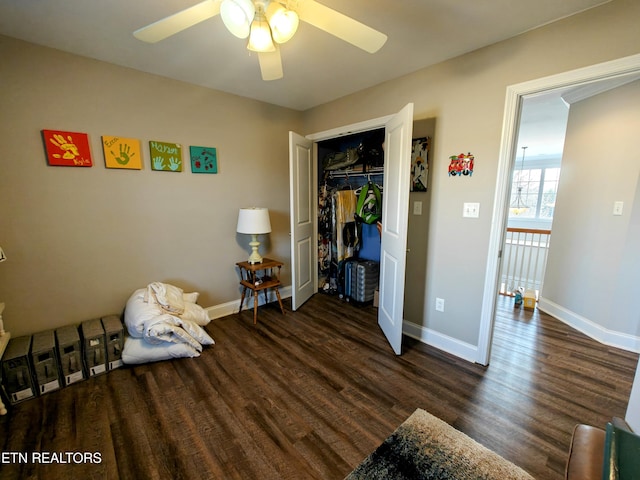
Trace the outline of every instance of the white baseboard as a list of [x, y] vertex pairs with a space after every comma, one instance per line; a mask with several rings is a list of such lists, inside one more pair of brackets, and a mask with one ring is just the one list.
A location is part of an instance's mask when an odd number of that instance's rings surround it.
[[474, 345], [469, 344], [432, 330], [404, 320], [403, 325], [403, 334], [411, 337], [445, 352], [470, 362], [478, 362], [478, 347]]
[[[240, 299], [229, 302], [209, 307], [205, 309], [207, 311], [208, 315], [211, 320], [238, 313], [240, 306]], [[279, 288], [279, 290], [282, 299], [291, 297], [291, 286], [286, 286]], [[278, 301], [274, 291], [271, 288], [268, 292], [268, 302]], [[248, 300], [245, 300], [245, 309], [253, 309], [253, 295], [251, 295]], [[258, 303], [259, 306], [264, 304], [264, 294], [260, 292]]]
[[541, 311], [550, 315], [564, 323], [592, 338], [606, 345], [636, 353], [640, 353], [640, 337], [615, 331], [609, 330], [602, 326], [541, 296], [538, 302], [538, 307]]

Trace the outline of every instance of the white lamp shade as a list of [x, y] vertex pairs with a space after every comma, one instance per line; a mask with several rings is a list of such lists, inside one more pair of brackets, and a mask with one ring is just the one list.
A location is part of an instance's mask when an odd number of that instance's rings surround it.
[[255, 14], [255, 6], [251, 0], [223, 0], [220, 6], [220, 15], [227, 29], [234, 35], [239, 38], [246, 38], [249, 36], [251, 24]]
[[245, 234], [263, 234], [271, 232], [271, 227], [268, 208], [252, 207], [247, 208], [241, 208], [239, 212], [237, 227], [237, 232]]
[[2, 247], [0, 247], [0, 262], [4, 262], [6, 260], [6, 256], [3, 250], [2, 251]]

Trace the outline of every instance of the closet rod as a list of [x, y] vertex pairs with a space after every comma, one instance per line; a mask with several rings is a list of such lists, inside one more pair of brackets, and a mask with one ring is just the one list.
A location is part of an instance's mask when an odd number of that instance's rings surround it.
[[338, 172], [330, 171], [328, 175], [330, 179], [331, 178], [336, 178], [359, 177], [364, 177], [374, 175], [382, 175], [384, 172], [383, 168], [378, 169], [367, 172], [356, 172], [352, 173], [341, 171], [343, 172]]

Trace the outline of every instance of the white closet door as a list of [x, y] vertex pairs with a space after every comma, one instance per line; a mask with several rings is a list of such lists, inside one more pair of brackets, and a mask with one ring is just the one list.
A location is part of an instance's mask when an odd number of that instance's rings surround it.
[[316, 232], [317, 228], [316, 212], [314, 202], [317, 176], [314, 167], [312, 152], [313, 142], [293, 132], [289, 132], [290, 182], [291, 253], [292, 283], [292, 309], [295, 311], [315, 293], [316, 289], [317, 276], [315, 272], [317, 248]]
[[401, 354], [403, 319], [407, 234], [409, 193], [410, 184], [411, 142], [413, 119], [413, 104], [408, 104], [386, 123], [385, 144], [384, 175], [380, 272], [380, 282], [378, 323], [397, 356]]

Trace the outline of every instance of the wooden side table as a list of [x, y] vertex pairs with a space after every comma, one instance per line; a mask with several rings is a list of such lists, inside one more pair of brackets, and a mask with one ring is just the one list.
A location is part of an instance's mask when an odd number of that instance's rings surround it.
[[[11, 335], [9, 332], [5, 332], [0, 338], [0, 359], [1, 359], [8, 344], [11, 337]], [[0, 397], [0, 415], [4, 415], [7, 414], [7, 410], [5, 406], [1, 396]], [[0, 376], [1, 378], [1, 373]]]
[[[241, 278], [240, 285], [243, 286], [239, 314], [242, 310], [247, 289], [253, 290], [254, 304], [254, 325], [257, 321], [258, 295], [260, 291], [264, 291], [265, 303], [268, 303], [267, 290], [271, 287], [275, 292], [283, 316], [285, 312], [278, 288], [281, 284], [279, 278], [280, 274], [280, 270], [284, 263], [275, 260], [264, 258], [262, 263], [256, 264], [251, 264], [247, 261], [236, 263], [240, 270]], [[273, 270], [277, 268], [277, 273]], [[260, 276], [259, 272], [263, 272]]]

